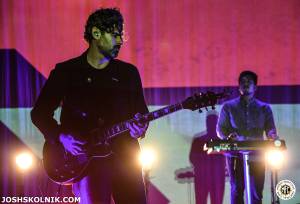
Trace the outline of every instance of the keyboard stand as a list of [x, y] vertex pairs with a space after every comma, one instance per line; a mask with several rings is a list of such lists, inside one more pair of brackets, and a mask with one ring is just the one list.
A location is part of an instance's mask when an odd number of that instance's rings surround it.
[[243, 155], [244, 173], [245, 193], [246, 191], [246, 204], [252, 204], [251, 197], [250, 179], [249, 166], [249, 155], [250, 151], [243, 151], [241, 152]]

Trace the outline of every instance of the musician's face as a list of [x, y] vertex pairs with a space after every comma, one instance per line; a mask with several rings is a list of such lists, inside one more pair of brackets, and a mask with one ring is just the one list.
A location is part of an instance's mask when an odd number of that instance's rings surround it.
[[254, 79], [253, 81], [252, 77], [245, 75], [247, 76], [242, 77], [239, 83], [239, 90], [241, 95], [247, 95], [245, 96], [249, 95], [254, 94], [257, 88], [257, 86], [255, 84]]
[[118, 56], [119, 51], [123, 42], [122, 36], [122, 32], [116, 28], [111, 32], [103, 32], [97, 44], [100, 53], [101, 53], [105, 56], [110, 58], [114, 58]]

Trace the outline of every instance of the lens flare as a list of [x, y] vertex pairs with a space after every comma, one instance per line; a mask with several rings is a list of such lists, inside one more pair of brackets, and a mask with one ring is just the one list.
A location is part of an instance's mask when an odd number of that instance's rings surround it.
[[156, 157], [155, 152], [151, 149], [143, 149], [140, 154], [139, 156], [139, 160], [144, 170], [149, 170], [151, 169]]
[[32, 167], [33, 163], [33, 155], [31, 153], [27, 152], [21, 152], [23, 153], [19, 153], [16, 157], [16, 160], [15, 160], [18, 167], [22, 170], [27, 170]]
[[268, 151], [267, 151], [265, 155], [266, 161], [271, 167], [271, 168], [280, 169], [282, 166], [285, 160], [283, 151], [277, 150], [270, 150]]

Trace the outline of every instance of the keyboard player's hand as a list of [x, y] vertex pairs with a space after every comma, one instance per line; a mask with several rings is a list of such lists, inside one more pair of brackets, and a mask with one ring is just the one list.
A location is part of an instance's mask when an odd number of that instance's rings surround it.
[[236, 140], [238, 138], [238, 134], [235, 132], [231, 133], [230, 133], [227, 138], [227, 140]]
[[229, 135], [227, 139], [233, 141], [243, 141], [247, 139], [243, 136], [238, 135], [236, 132], [234, 132], [230, 134]]

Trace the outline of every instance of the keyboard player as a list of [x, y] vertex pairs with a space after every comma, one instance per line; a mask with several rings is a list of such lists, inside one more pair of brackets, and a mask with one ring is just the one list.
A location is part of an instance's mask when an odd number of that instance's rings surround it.
[[[244, 71], [240, 73], [238, 81], [240, 96], [224, 103], [223, 107], [222, 107], [217, 125], [217, 133], [219, 138], [224, 139], [236, 140], [239, 141], [265, 139], [264, 134], [269, 139], [278, 139], [278, 138], [274, 121], [272, 111], [269, 105], [255, 98], [255, 93], [257, 89], [257, 81], [258, 77], [257, 74], [251, 71]], [[229, 171], [231, 188], [231, 204], [243, 204], [244, 191], [245, 187], [244, 179], [243, 158], [242, 154], [238, 153], [230, 153], [227, 157], [227, 162]], [[251, 197], [252, 203], [256, 204], [260, 204], [262, 203], [265, 174], [265, 168], [264, 157], [257, 152], [250, 153], [250, 160], [249, 165]]]

